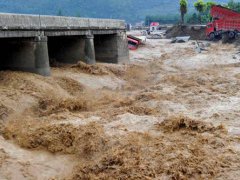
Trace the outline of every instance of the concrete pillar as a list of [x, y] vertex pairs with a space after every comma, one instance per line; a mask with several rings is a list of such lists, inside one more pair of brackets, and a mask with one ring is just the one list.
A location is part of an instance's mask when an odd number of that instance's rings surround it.
[[2, 53], [0, 55], [0, 69], [5, 70], [9, 69], [10, 70], [16, 70], [35, 73], [45, 76], [49, 76], [50, 74], [50, 70], [48, 52], [47, 41], [47, 37], [37, 37], [33, 38], [19, 38], [1, 39], [0, 42], [0, 48]]
[[128, 63], [129, 61], [129, 52], [127, 42], [127, 37], [125, 32], [120, 32], [116, 34], [106, 35], [95, 35], [94, 44], [95, 44], [96, 60], [101, 62], [112, 63]]
[[34, 66], [33, 72], [34, 72], [41, 75], [46, 76], [50, 76], [51, 73], [50, 72], [49, 57], [48, 52], [47, 37], [38, 37], [36, 38], [35, 39], [35, 53], [34, 51], [35, 57], [34, 56], [35, 62], [35, 68]]
[[92, 35], [88, 35], [86, 36], [85, 37], [85, 42], [84, 53], [85, 51], [84, 61], [88, 64], [92, 64], [96, 63], [95, 55], [94, 40], [94, 36]]
[[128, 42], [126, 32], [120, 32], [116, 35], [117, 45], [117, 63], [129, 63], [129, 55]]

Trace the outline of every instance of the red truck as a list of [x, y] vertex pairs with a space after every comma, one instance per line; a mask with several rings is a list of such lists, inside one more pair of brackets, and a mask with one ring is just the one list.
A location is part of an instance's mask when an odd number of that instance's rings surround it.
[[213, 21], [212, 22], [207, 24], [206, 31], [206, 35], [210, 40], [214, 40], [217, 37], [221, 37], [222, 35], [226, 35], [229, 37], [228, 38], [232, 39], [236, 37], [240, 31], [240, 13], [237, 12], [227, 8], [223, 7], [219, 5], [214, 5], [213, 7], [212, 5], [211, 11], [210, 13], [213, 19]]

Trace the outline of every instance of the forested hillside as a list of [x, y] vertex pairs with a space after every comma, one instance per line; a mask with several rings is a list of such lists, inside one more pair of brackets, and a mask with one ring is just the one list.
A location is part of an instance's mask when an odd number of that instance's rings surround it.
[[[57, 14], [71, 16], [91, 17], [124, 19], [129, 22], [134, 22], [144, 20], [146, 15], [156, 15], [154, 14], [163, 15], [174, 15], [179, 13], [178, 8], [179, 0], [0, 0], [0, 12], [19, 13], [46, 14], [57, 15]], [[189, 9], [193, 10], [193, 4], [194, 0], [189, 0]], [[228, 2], [228, 0], [215, 0], [219, 3], [224, 3]]]

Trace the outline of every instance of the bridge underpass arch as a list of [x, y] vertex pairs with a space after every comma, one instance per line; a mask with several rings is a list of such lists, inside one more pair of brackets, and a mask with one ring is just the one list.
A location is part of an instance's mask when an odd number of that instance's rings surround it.
[[47, 38], [45, 37], [34, 37], [24, 38], [20, 37], [22, 38], [0, 38], [0, 47], [1, 51], [0, 56], [0, 70], [13, 70], [30, 72], [40, 74], [45, 76], [49, 76], [50, 74], [49, 59], [48, 55]]
[[93, 36], [88, 36], [82, 35], [84, 36], [52, 36], [48, 37], [48, 50], [50, 61], [50, 62], [54, 62], [56, 61], [62, 63], [70, 64], [74, 64], [78, 62], [78, 61], [82, 61], [88, 64], [94, 64], [95, 62], [95, 54], [93, 42]]

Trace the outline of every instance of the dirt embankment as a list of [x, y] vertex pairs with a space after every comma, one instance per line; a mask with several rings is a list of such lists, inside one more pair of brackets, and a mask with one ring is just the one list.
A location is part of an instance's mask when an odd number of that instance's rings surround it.
[[167, 38], [171, 38], [179, 36], [188, 36], [192, 37], [189, 39], [194, 40], [205, 40], [206, 38], [205, 31], [205, 27], [198, 27], [182, 25], [176, 25], [172, 27], [166, 31], [166, 36]]

